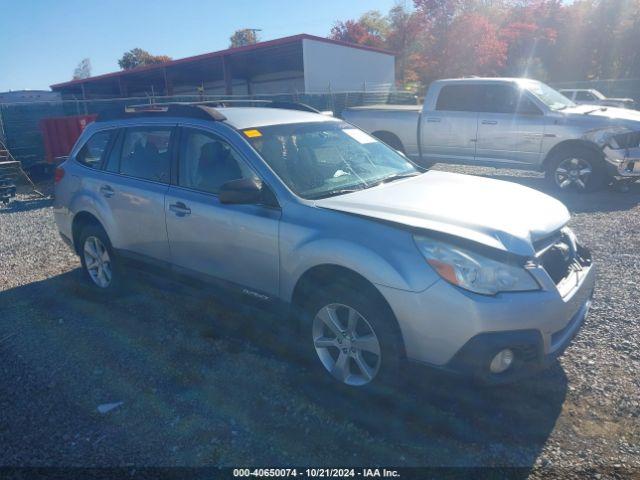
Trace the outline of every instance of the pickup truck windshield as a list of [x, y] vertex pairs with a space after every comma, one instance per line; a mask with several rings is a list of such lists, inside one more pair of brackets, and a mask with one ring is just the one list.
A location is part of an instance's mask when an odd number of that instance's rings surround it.
[[301, 197], [311, 199], [328, 197], [371, 187], [386, 181], [391, 181], [420, 173], [416, 166], [403, 156], [366, 133], [348, 124], [341, 122], [320, 122], [312, 123], [277, 125], [246, 130], [245, 134], [252, 145], [288, 187]]
[[565, 108], [577, 106], [576, 104], [559, 92], [545, 84], [537, 81], [527, 81], [523, 83], [523, 87], [525, 88], [540, 100], [553, 110], [561, 110]]

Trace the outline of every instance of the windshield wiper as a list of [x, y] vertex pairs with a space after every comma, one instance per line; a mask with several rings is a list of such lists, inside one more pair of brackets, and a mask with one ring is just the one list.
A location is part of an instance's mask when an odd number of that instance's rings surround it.
[[405, 173], [401, 173], [389, 175], [374, 183], [369, 185], [370, 187], [386, 183], [389, 183], [401, 179], [416, 176], [421, 174], [421, 172], [407, 172]]
[[601, 107], [599, 108], [598, 108], [584, 112], [584, 115], [588, 115], [593, 113], [597, 111], [603, 111], [601, 112], [607, 111], [607, 107]]
[[358, 191], [363, 190], [363, 188], [345, 188], [341, 189], [337, 189], [322, 193], [316, 196], [309, 197], [307, 198], [314, 199], [321, 199], [335, 196], [344, 194], [351, 193]]

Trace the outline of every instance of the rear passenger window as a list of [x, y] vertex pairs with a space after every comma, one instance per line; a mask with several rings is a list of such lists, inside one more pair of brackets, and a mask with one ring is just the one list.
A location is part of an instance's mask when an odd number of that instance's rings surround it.
[[80, 163], [88, 167], [95, 168], [99, 168], [103, 160], [112, 135], [114, 131], [113, 130], [109, 130], [96, 133], [86, 142], [76, 156], [76, 160]]
[[478, 90], [477, 86], [471, 85], [446, 85], [440, 91], [436, 106], [436, 110], [443, 111], [459, 111], [478, 112]]
[[108, 156], [105, 160], [103, 168], [104, 170], [117, 173], [119, 169], [120, 160], [124, 135], [123, 131], [118, 131], [120, 132], [114, 133], [114, 138], [112, 141], [112, 146], [110, 149]]
[[171, 127], [138, 127], [126, 129], [120, 161], [120, 173], [134, 177], [168, 184], [169, 178]]

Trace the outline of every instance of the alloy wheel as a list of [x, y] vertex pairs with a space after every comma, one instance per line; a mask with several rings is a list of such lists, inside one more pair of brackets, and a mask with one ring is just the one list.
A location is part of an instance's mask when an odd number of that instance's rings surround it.
[[369, 383], [376, 377], [381, 365], [381, 349], [379, 341], [370, 323], [358, 312], [354, 308], [341, 304], [329, 304], [319, 310], [313, 320], [312, 331], [314, 346], [317, 354], [325, 369], [336, 379], [345, 384], [353, 386], [360, 386]]
[[111, 284], [112, 276], [112, 266], [110, 257], [107, 249], [100, 239], [94, 236], [90, 236], [85, 239], [84, 246], [84, 258], [87, 271], [95, 284], [101, 288], [106, 288]]
[[580, 158], [568, 158], [559, 163], [554, 173], [556, 185], [562, 189], [566, 189], [574, 187], [580, 190], [586, 190], [592, 171], [592, 167], [587, 161]]

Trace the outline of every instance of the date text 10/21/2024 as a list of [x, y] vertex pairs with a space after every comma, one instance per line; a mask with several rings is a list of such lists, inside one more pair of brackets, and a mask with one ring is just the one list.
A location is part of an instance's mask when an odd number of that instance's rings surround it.
[[281, 478], [285, 477], [334, 478], [353, 478], [357, 477], [370, 478], [396, 478], [401, 476], [397, 470], [382, 468], [363, 468], [359, 469], [347, 468], [315, 468], [297, 469], [293, 468], [289, 469], [285, 468], [268, 469], [255, 469], [242, 468], [238, 469], [233, 469], [233, 477], [274, 477]]

